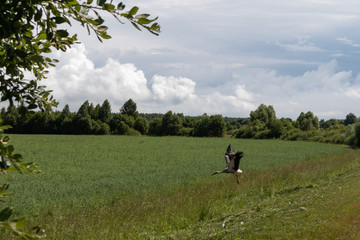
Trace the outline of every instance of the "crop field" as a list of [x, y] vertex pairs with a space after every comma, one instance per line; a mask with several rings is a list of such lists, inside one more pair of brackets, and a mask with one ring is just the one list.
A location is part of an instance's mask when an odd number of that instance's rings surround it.
[[[236, 189], [249, 189], [267, 182], [266, 177], [253, 177], [261, 174], [292, 166], [297, 163], [310, 162], [317, 158], [342, 154], [348, 150], [343, 146], [308, 142], [293, 142], [273, 140], [250, 140], [223, 138], [150, 137], [110, 136], [21, 135], [12, 135], [10, 143], [15, 145], [16, 152], [21, 153], [27, 161], [35, 161], [42, 172], [38, 175], [28, 174], [14, 174], [12, 179], [0, 175], [1, 182], [10, 182], [10, 191], [15, 194], [5, 202], [16, 209], [19, 216], [29, 216], [32, 222], [41, 224], [46, 230], [51, 239], [84, 239], [130, 239], [156, 236], [160, 238], [203, 221], [215, 218], [219, 214], [209, 206], [225, 197], [230, 202], [237, 194]], [[233, 177], [227, 174], [211, 176], [214, 171], [225, 168], [224, 153], [230, 142], [235, 151], [243, 151], [245, 155], [240, 164], [240, 168], [244, 171], [240, 181], [254, 181], [248, 186], [238, 185]], [[275, 190], [259, 187], [259, 196], [271, 196]], [[135, 227], [140, 223], [144, 224], [152, 221], [151, 227], [141, 226], [141, 231]], [[285, 185], [280, 182], [281, 188], [295, 183], [288, 179]], [[245, 204], [245, 198], [237, 203], [239, 206]], [[248, 190], [247, 196], [255, 194]]]
[[100, 204], [104, 201], [119, 199], [130, 194], [141, 194], [189, 185], [199, 182], [210, 181], [215, 181], [219, 178], [232, 176], [210, 176], [214, 171], [224, 169], [225, 165], [224, 154], [228, 144], [232, 143], [234, 150], [241, 150], [246, 154], [241, 163], [241, 168], [245, 171], [277, 167], [293, 162], [303, 161], [317, 155], [338, 152], [345, 148], [338, 146], [305, 142], [266, 141], [230, 139], [208, 138], [158, 137], [100, 136], [63, 136], [31, 135], [14, 135], [11, 140], [19, 153], [23, 154], [26, 160], [37, 162], [42, 173], [38, 175], [27, 174], [18, 175], [9, 180], [12, 190], [17, 196], [14, 200], [15, 207], [21, 209], [28, 208], [30, 204], [32, 210], [38, 211], [50, 204], [57, 207], [70, 206], [78, 204]]

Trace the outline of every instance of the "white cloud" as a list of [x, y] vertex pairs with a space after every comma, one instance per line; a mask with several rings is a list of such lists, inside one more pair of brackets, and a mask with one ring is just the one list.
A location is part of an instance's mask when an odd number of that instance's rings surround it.
[[345, 95], [356, 100], [360, 99], [360, 88], [351, 88], [353, 89], [348, 89], [345, 93]]
[[297, 42], [298, 43], [292, 44], [285, 44], [281, 43], [278, 41], [275, 43], [279, 46], [284, 48], [288, 51], [293, 52], [325, 52], [325, 50], [318, 47], [313, 43], [311, 42], [309, 42], [310, 37], [308, 36], [301, 36], [303, 37], [298, 37]]
[[[204, 96], [202, 100], [205, 112], [211, 114], [221, 114], [227, 116], [243, 116], [247, 117], [250, 111], [257, 107], [250, 101], [245, 100], [242, 96], [240, 97], [236, 95], [237, 91], [235, 89], [235, 95], [232, 95], [233, 93], [226, 95], [222, 93], [216, 91], [208, 95]], [[246, 94], [251, 95], [250, 92]]]
[[295, 119], [301, 112], [312, 111], [320, 117], [331, 118], [331, 117], [344, 118], [347, 113], [352, 112], [356, 113], [353, 108], [353, 101], [360, 98], [360, 76], [354, 77], [351, 71], [340, 71], [336, 59], [320, 65], [315, 69], [306, 72], [299, 76], [283, 75], [272, 69], [250, 69], [242, 67], [240, 73], [214, 87], [204, 86], [198, 90], [195, 80], [186, 77], [176, 76], [164, 76], [156, 74], [148, 81], [143, 71], [139, 69], [133, 64], [123, 64], [113, 59], [108, 59], [102, 67], [95, 67], [92, 61], [87, 58], [85, 47], [80, 44], [59, 57], [61, 65], [50, 72], [49, 77], [45, 82], [49, 89], [53, 89], [56, 99], [60, 101], [60, 107], [69, 104], [74, 112], [86, 99], [96, 104], [108, 99], [111, 103], [113, 112], [117, 112], [126, 100], [131, 98], [137, 103], [139, 112], [162, 113], [171, 110], [175, 112], [181, 112], [187, 115], [199, 115], [203, 113], [214, 114], [221, 114], [225, 116], [246, 117], [262, 103], [274, 106], [278, 117], [290, 117]]
[[61, 63], [56, 69], [52, 69], [47, 79], [44, 83], [49, 89], [53, 89], [55, 98], [60, 102], [60, 108], [68, 103], [74, 112], [86, 99], [95, 104], [102, 103], [106, 98], [111, 102], [113, 112], [117, 112], [125, 101], [131, 98], [137, 103], [140, 112], [165, 112], [171, 110], [175, 112], [182, 112], [186, 114], [197, 115], [205, 112], [211, 114], [245, 114], [255, 106], [250, 103], [253, 97], [252, 93], [248, 92], [243, 85], [238, 85], [228, 93], [222, 93], [216, 90], [207, 95], [196, 95], [196, 83], [191, 79], [184, 77], [154, 75], [149, 83], [147, 80], [143, 71], [136, 68], [134, 64], [122, 64], [115, 60], [110, 58], [106, 61], [105, 65], [101, 67], [95, 67], [92, 61], [88, 59], [84, 45], [78, 45], [68, 51], [57, 56]]
[[131, 98], [137, 103], [140, 112], [165, 112], [169, 110], [195, 115], [203, 113], [245, 117], [261, 103], [274, 106], [278, 116], [295, 117], [302, 111], [311, 111], [315, 113], [341, 118], [341, 112], [346, 113], [359, 111], [352, 102], [360, 97], [360, 78], [353, 77], [360, 72], [360, 68], [357, 62], [359, 51], [349, 51], [348, 45], [358, 47], [359, 43], [350, 39], [359, 39], [359, 20], [360, 4], [358, 0], [340, 1], [323, 0], [275, 1], [261, 0], [257, 1], [213, 0], [207, 1], [203, 0], [195, 1], [135, 0], [127, 5], [138, 5], [141, 12], [149, 13], [153, 16], [158, 16], [162, 29], [160, 36], [156, 37], [144, 31], [140, 32], [133, 28], [131, 24], [121, 25], [109, 18], [106, 23], [113, 38], [101, 44], [97, 43], [95, 36], [88, 37], [84, 29], [80, 39], [84, 42], [89, 54], [81, 47], [75, 47], [66, 54], [62, 54], [59, 65], [51, 74], [45, 85], [49, 85], [49, 89], [55, 89], [55, 95], [62, 104], [70, 103], [75, 111], [84, 100], [100, 103], [106, 98], [110, 100], [113, 111], [117, 111], [125, 101]]
[[108, 59], [103, 67], [95, 68], [93, 63], [87, 58], [85, 48], [82, 44], [74, 47], [60, 57], [61, 65], [56, 69], [52, 69], [45, 83], [50, 89], [54, 89], [54, 94], [60, 102], [72, 104], [75, 108], [88, 99], [100, 103], [106, 99], [111, 99], [117, 107], [122, 105], [124, 101], [132, 97], [138, 100], [143, 100], [151, 97], [151, 93], [147, 86], [147, 81], [142, 70], [138, 70], [133, 64], [122, 64], [112, 59]]
[[355, 41], [351, 40], [346, 37], [339, 37], [341, 38], [336, 38], [336, 40], [337, 40], [344, 43], [344, 44], [349, 45], [355, 47], [360, 47], [360, 43], [356, 43]]
[[172, 77], [174, 76], [167, 77], [156, 75], [152, 79], [152, 89], [154, 96], [154, 98], [171, 104], [179, 104], [185, 101], [190, 100], [194, 100], [196, 97], [194, 93], [195, 91], [195, 85], [197, 84], [190, 79], [181, 77]]
[[244, 85], [239, 85], [234, 89], [236, 89], [235, 91], [238, 98], [241, 99], [248, 101], [252, 101], [254, 98], [252, 93], [247, 91], [248, 90], [246, 90]]
[[[360, 87], [354, 88], [357, 82], [351, 71], [339, 71], [337, 61], [333, 60], [327, 63], [319, 65], [316, 69], [306, 72], [299, 76], [281, 75], [273, 70], [259, 69], [255, 71], [245, 72], [235, 77], [237, 82], [245, 85], [247, 89], [254, 93], [252, 103], [257, 106], [262, 103], [269, 105], [273, 105], [276, 111], [278, 116], [296, 118], [302, 112], [312, 111], [320, 117], [331, 117], [344, 118], [347, 113], [354, 112], [353, 103], [355, 98], [360, 97]], [[332, 117], [329, 113], [333, 113]]]
[[341, 119], [345, 119], [345, 114], [346, 114], [350, 113], [348, 111], [347, 113], [340, 110], [336, 111], [321, 112], [317, 112], [317, 115], [319, 119], [327, 119], [334, 118], [334, 116], [341, 116]]

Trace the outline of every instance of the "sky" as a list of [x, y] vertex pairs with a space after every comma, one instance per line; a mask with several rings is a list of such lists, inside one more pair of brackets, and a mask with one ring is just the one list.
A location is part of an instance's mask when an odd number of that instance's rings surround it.
[[56, 67], [51, 69], [47, 79], [41, 82], [50, 89], [54, 90], [53, 94], [59, 103], [58, 110], [62, 109], [68, 103], [72, 111], [77, 111], [80, 105], [87, 100], [95, 104], [102, 104], [106, 98], [110, 101], [113, 112], [118, 112], [124, 102], [131, 98], [136, 102], [138, 111], [142, 113], [165, 113], [169, 110], [191, 116], [220, 114], [229, 117], [246, 117], [261, 104], [272, 105], [278, 118], [285, 117], [295, 119], [303, 112], [311, 111], [320, 119], [344, 119], [348, 113], [353, 113], [360, 118], [360, 109], [357, 104], [360, 100], [360, 67], [359, 63], [360, 51], [360, 2], [356, 0], [272, 0], [145, 0], [124, 1], [126, 7], [139, 6], [139, 13], [147, 13], [159, 18], [157, 22], [161, 25], [161, 33], [158, 37], [144, 30], [139, 31], [126, 21], [123, 25], [110, 16], [105, 16], [105, 23], [109, 28], [108, 33], [113, 37], [100, 43], [94, 34], [88, 35], [87, 31], [74, 23], [71, 31], [76, 32], [81, 43], [74, 46], [66, 53], [58, 52], [54, 53], [55, 57], [60, 60]]

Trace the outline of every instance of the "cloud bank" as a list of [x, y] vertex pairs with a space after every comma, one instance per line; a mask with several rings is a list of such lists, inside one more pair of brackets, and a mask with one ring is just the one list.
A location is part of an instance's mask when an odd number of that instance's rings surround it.
[[[145, 77], [144, 72], [131, 63], [121, 63], [111, 58], [107, 60], [104, 66], [100, 67], [95, 67], [94, 63], [87, 57], [84, 45], [77, 45], [67, 52], [57, 56], [61, 64], [56, 68], [51, 70], [48, 76], [44, 83], [48, 88], [54, 90], [54, 95], [60, 103], [60, 108], [67, 104], [69, 104], [74, 112], [86, 100], [96, 103], [101, 103], [107, 98], [112, 105], [112, 111], [117, 112], [124, 102], [131, 98], [137, 103], [140, 112], [156, 113], [170, 111], [181, 112], [191, 115], [195, 115], [205, 112], [215, 114], [221, 114], [223, 104], [227, 104], [226, 109], [230, 110], [231, 107], [239, 107], [238, 112], [248, 112], [253, 106], [247, 103], [250, 99], [250, 94], [246, 92], [243, 86], [239, 86], [233, 90], [230, 96], [225, 96], [221, 93], [216, 91], [207, 96], [196, 95], [196, 83], [191, 79], [184, 77], [154, 75], [150, 81]], [[240, 91], [242, 96], [237, 96]]]
[[301, 112], [312, 111], [320, 118], [343, 118], [351, 112], [360, 117], [360, 110], [355, 103], [360, 97], [359, 77], [360, 67], [358, 63], [359, 55], [360, 2], [356, 0], [338, 1], [323, 0], [275, 1], [264, 0], [252, 1], [224, 0], [195, 1], [135, 0], [128, 3], [128, 7], [135, 5], [140, 7], [139, 11], [159, 17], [162, 32], [158, 38], [144, 31], [138, 31], [129, 24], [120, 25], [113, 17], [106, 18], [106, 23], [113, 38], [100, 44], [94, 35], [89, 37], [84, 29], [74, 29], [85, 46], [75, 46], [70, 52], [57, 56], [61, 61], [57, 67], [53, 69], [46, 83], [60, 102], [60, 108], [67, 102], [74, 111], [86, 100], [101, 104], [106, 98], [110, 100], [115, 113], [127, 99], [132, 98], [137, 104], [140, 112], [165, 112], [169, 110], [191, 115], [200, 115], [204, 113], [238, 117], [248, 117], [250, 112], [262, 103], [274, 106], [278, 117], [289, 117], [296, 119]]
[[95, 103], [102, 103], [106, 98], [110, 101], [113, 112], [118, 112], [124, 102], [131, 98], [136, 102], [140, 112], [155, 113], [164, 113], [170, 110], [174, 112], [181, 112], [187, 115], [216, 114], [233, 117], [248, 117], [250, 112], [262, 103], [274, 106], [278, 117], [287, 117], [296, 118], [301, 112], [312, 111], [321, 118], [337, 117], [342, 119], [350, 112], [354, 101], [360, 99], [360, 76], [353, 76], [352, 71], [341, 71], [336, 60], [321, 64], [314, 69], [297, 76], [283, 75], [272, 69], [260, 69], [244, 68], [229, 79], [223, 81], [213, 86], [203, 86], [198, 90], [196, 80], [181, 76], [165, 76], [158, 74], [153, 75], [150, 79], [146, 78], [143, 70], [139, 69], [132, 63], [121, 63], [117, 60], [110, 58], [101, 66], [96, 67], [94, 63], [88, 58], [85, 45], [77, 45], [65, 53], [61, 53], [57, 57], [60, 61], [59, 66], [51, 70], [47, 78], [43, 83], [50, 89], [54, 90], [54, 96], [60, 102], [59, 111], [65, 104], [69, 104], [72, 110], [76, 111], [85, 100]]

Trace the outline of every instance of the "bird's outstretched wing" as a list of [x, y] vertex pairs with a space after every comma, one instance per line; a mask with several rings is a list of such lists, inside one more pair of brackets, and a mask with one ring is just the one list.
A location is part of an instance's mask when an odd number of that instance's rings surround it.
[[228, 168], [230, 164], [230, 160], [229, 156], [225, 154], [226, 168]]
[[233, 159], [235, 155], [231, 145], [230, 143], [225, 153], [226, 167], [227, 168], [229, 167], [232, 157]]
[[230, 167], [235, 171], [237, 171], [239, 168], [240, 161], [243, 156], [243, 152], [237, 152], [235, 155], [234, 159], [235, 160], [231, 161]]

